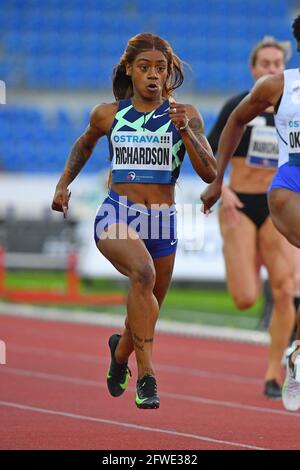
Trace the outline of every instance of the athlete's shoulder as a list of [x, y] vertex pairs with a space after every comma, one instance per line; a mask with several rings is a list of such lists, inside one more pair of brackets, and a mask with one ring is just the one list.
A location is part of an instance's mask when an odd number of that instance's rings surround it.
[[278, 100], [283, 91], [284, 85], [284, 73], [277, 74], [271, 74], [265, 75], [259, 79], [258, 79], [256, 83], [251, 91], [251, 100], [258, 101], [267, 101], [271, 104], [275, 104]]
[[296, 75], [298, 78], [299, 74], [299, 68], [292, 68], [288, 69], [285, 69], [284, 74], [285, 75], [289, 76], [290, 75]]
[[111, 114], [116, 113], [116, 112], [118, 108], [118, 104], [119, 103], [116, 102], [112, 103], [102, 103], [95, 106], [92, 110], [90, 114], [94, 119], [101, 119]]
[[101, 128], [106, 121], [108, 120], [110, 121], [115, 115], [117, 111], [118, 107], [118, 102], [113, 102], [115, 103], [102, 103], [95, 106], [92, 110], [90, 114], [90, 122], [92, 126]]
[[280, 73], [278, 74], [268, 74], [263, 76], [259, 79], [257, 81], [253, 88], [253, 91], [259, 90], [264, 91], [275, 91], [283, 88], [284, 82], [284, 73]]

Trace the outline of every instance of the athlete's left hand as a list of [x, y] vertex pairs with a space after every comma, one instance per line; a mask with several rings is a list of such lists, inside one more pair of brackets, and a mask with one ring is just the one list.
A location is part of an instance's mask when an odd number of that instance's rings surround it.
[[187, 128], [189, 120], [186, 105], [175, 102], [176, 101], [171, 101], [170, 104], [170, 108], [169, 113], [171, 120], [175, 126], [178, 130], [182, 130]]
[[203, 204], [203, 212], [208, 215], [211, 211], [211, 207], [217, 202], [221, 195], [222, 186], [222, 182], [219, 182], [216, 178], [212, 183], [208, 185], [201, 195], [200, 198]]

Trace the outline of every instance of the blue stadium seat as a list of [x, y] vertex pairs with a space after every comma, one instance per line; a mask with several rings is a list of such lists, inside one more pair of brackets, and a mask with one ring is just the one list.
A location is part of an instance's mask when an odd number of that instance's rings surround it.
[[[290, 21], [288, 14], [288, 2], [269, 0], [254, 0], [245, 3], [238, 0], [210, 0], [209, 7], [198, 0], [190, 0], [186, 2], [170, 0], [137, 0], [133, 1], [107, 0], [84, 0], [71, 0], [44, 0], [0, 0], [1, 6], [0, 23], [0, 46], [2, 54], [0, 64], [0, 79], [4, 79], [10, 88], [23, 87], [40, 90], [111, 90], [112, 68], [117, 64], [129, 38], [142, 31], [151, 31], [169, 40], [176, 53], [191, 65], [192, 70], [186, 69], [186, 78], [183, 91], [190, 92], [235, 94], [250, 87], [253, 83], [248, 67], [248, 58], [253, 45], [267, 34], [282, 40], [291, 38]], [[60, 171], [74, 139], [84, 130], [88, 122], [90, 110], [83, 112], [81, 118], [74, 121], [72, 114], [64, 108], [50, 116], [32, 108], [6, 106], [4, 112], [0, 106], [0, 141], [7, 151], [3, 157], [0, 146], [0, 170], [4, 164], [7, 171]], [[108, 166], [106, 139], [102, 139], [85, 171], [94, 172]], [[205, 114], [206, 130], [211, 126], [214, 118], [212, 114]], [[289, 65], [296, 66], [295, 53]]]
[[[47, 0], [42, 4], [36, 0], [3, 0], [5, 15], [0, 15], [0, 23], [5, 54], [20, 56], [20, 63], [24, 63], [25, 73], [20, 78], [21, 68], [15, 66], [16, 62], [2, 65], [2, 75], [9, 76], [12, 84], [21, 84], [24, 77], [28, 87], [84, 89], [88, 86], [98, 86], [99, 82], [93, 75], [97, 69], [92, 58], [104, 58], [111, 63], [116, 63], [125, 47], [129, 37], [147, 29], [156, 32], [170, 41], [176, 52], [189, 62], [202, 61], [219, 63], [223, 60], [245, 61], [253, 44], [266, 34], [272, 34], [283, 39], [289, 32], [288, 19], [285, 23], [282, 18], [287, 17], [287, 5], [283, 2], [253, 0], [246, 6], [238, 0], [211, 0], [209, 15], [198, 0], [190, 0], [186, 2], [152, 0], [149, 14], [149, 0], [137, 0], [133, 2], [120, 2], [116, 0], [86, 0], [84, 10], [82, 6], [82, 0], [66, 0], [62, 10], [60, 0]], [[100, 73], [101, 79], [108, 85], [107, 72], [102, 66]], [[86, 61], [86, 65], [78, 68], [75, 76], [74, 57], [81, 63]], [[207, 78], [202, 85], [207, 89], [212, 89], [211, 79]], [[246, 41], [250, 47], [245, 48]]]

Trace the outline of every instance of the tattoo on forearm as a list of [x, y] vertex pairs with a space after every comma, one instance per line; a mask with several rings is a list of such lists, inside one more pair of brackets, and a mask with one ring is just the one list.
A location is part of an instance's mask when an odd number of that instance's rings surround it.
[[83, 144], [79, 139], [73, 146], [69, 155], [66, 167], [70, 177], [73, 180], [78, 174], [83, 167], [87, 160], [90, 156], [92, 152], [93, 148], [92, 146], [88, 146]]
[[208, 167], [209, 165], [208, 158], [207, 160], [208, 151], [205, 146], [201, 142], [203, 139], [203, 131], [204, 133], [203, 125], [200, 119], [198, 118], [192, 118], [189, 122], [189, 126], [193, 132], [193, 133], [194, 134], [190, 135], [190, 139], [202, 162], [204, 166]]
[[206, 156], [207, 153], [200, 144], [197, 139], [192, 136], [190, 136], [190, 139], [200, 158], [204, 166], [208, 167], [209, 165]]
[[85, 162], [84, 154], [81, 147], [80, 147], [78, 143], [75, 143], [70, 153], [67, 166], [71, 177], [75, 178], [83, 166]]
[[199, 118], [193, 117], [195, 118], [190, 119], [189, 123], [189, 127], [192, 129], [195, 134], [198, 132], [203, 133], [204, 130], [203, 127], [201, 120]]

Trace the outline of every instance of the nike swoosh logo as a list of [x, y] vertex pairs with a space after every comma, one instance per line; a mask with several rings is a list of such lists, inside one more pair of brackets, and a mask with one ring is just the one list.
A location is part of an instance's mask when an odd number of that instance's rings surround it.
[[172, 245], [176, 244], [178, 240], [174, 240], [169, 243]]
[[147, 398], [142, 399], [140, 398], [139, 398], [138, 394], [136, 394], [136, 398], [135, 400], [136, 404], [137, 404], [139, 405], [144, 403], [147, 399]]
[[166, 115], [170, 108], [167, 108], [162, 114], [158, 114], [158, 115], [153, 114], [153, 119], [156, 119], [165, 115]]
[[120, 386], [124, 391], [127, 387], [130, 375], [129, 374], [127, 370], [125, 379], [124, 383], [120, 383]]

